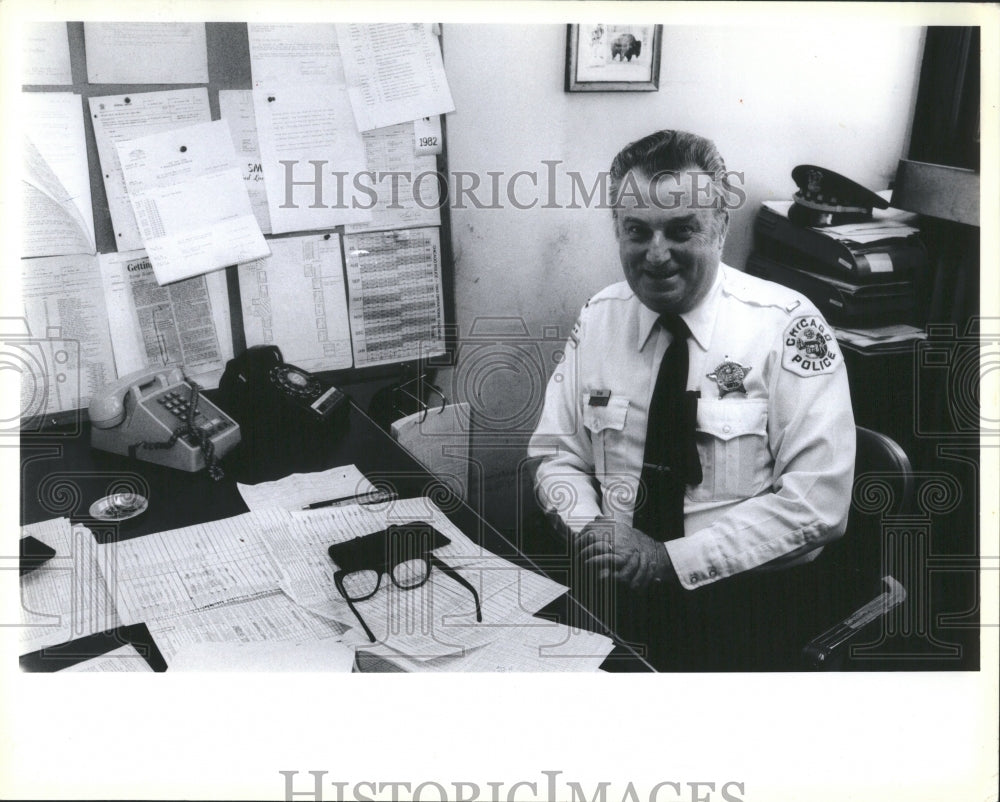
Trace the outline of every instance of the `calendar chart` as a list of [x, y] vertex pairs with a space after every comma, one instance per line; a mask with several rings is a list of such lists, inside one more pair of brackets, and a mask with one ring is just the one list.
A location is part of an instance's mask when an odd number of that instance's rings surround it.
[[348, 296], [355, 367], [366, 367], [440, 355], [445, 353], [443, 300], [439, 228], [433, 227], [347, 235], [344, 240], [348, 283]]

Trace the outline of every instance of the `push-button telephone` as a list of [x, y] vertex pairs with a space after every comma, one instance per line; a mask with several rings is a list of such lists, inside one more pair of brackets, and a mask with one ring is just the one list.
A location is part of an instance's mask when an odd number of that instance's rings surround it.
[[198, 388], [186, 380], [180, 368], [140, 370], [125, 376], [93, 397], [90, 403], [91, 445], [95, 448], [191, 472], [207, 467], [215, 474], [217, 470], [215, 463], [240, 442], [240, 427], [229, 415], [201, 394]]

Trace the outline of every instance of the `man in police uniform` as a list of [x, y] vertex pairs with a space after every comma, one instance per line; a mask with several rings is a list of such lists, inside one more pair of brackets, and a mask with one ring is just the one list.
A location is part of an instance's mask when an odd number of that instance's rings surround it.
[[[720, 263], [732, 191], [722, 158], [712, 142], [686, 132], [660, 131], [626, 147], [611, 164], [613, 218], [625, 280], [592, 296], [580, 314], [563, 359], [549, 381], [543, 413], [528, 449], [537, 464], [536, 489], [541, 503], [568, 539], [585, 574], [614, 597], [614, 629], [647, 649], [655, 665], [666, 670], [789, 668], [794, 658], [787, 648], [811, 622], [809, 564], [825, 544], [843, 535], [849, 507], [854, 465], [855, 431], [845, 367], [832, 330], [808, 299], [786, 288], [745, 274]], [[687, 335], [687, 397], [696, 399], [688, 436], [697, 459], [683, 486], [683, 523], [663, 532], [663, 521], [643, 523], [654, 535], [635, 527], [643, 504], [661, 491], [642, 477], [647, 434], [669, 427], [684, 428], [683, 415], [671, 420], [647, 420], [660, 366], [673, 339]], [[683, 333], [671, 335], [667, 319], [681, 318]], [[577, 589], [593, 601], [594, 587]]]

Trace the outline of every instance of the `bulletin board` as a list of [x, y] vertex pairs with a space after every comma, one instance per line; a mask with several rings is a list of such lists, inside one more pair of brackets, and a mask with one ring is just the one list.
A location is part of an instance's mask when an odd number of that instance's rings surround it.
[[[23, 85], [24, 92], [72, 92], [81, 98], [88, 158], [96, 249], [99, 255], [118, 251], [107, 198], [88, 99], [92, 97], [142, 93], [200, 87], [207, 88], [212, 120], [220, 120], [219, 90], [248, 90], [252, 88], [250, 51], [246, 23], [205, 23], [208, 70], [208, 84], [88, 84], [84, 26], [83, 22], [67, 22], [72, 78], [72, 84], [55, 86]], [[449, 364], [454, 348], [454, 274], [447, 197], [447, 182], [438, 181], [440, 221], [439, 234], [441, 290], [444, 324], [445, 354], [432, 358], [435, 365]], [[381, 364], [320, 371], [328, 380], [339, 385], [411, 375], [414, 368], [423, 369], [429, 362], [419, 359], [406, 359]], [[242, 311], [238, 268], [234, 265], [225, 269], [234, 353], [238, 355], [247, 345]], [[346, 269], [348, 255], [342, 251], [346, 241], [344, 227], [331, 229], [303, 231], [265, 236], [269, 242], [309, 234], [339, 233], [342, 252], [341, 256]], [[440, 114], [442, 147], [436, 157], [437, 176], [447, 177], [446, 115]], [[406, 229], [399, 229], [398, 247], [406, 247]], [[400, 308], [406, 305], [405, 287], [400, 296]], [[50, 423], [59, 423], [60, 416], [46, 415]], [[301, 302], [306, 309], [312, 301], [305, 296]], [[438, 42], [443, 44], [443, 35], [438, 35]]]

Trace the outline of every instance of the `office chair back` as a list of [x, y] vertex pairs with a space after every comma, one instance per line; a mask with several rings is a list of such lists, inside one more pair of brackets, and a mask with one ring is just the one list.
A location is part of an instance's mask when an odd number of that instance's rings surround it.
[[881, 494], [888, 493], [880, 512], [884, 515], [902, 515], [911, 508], [914, 492], [914, 481], [912, 465], [904, 450], [891, 438], [884, 434], [859, 426], [856, 430], [857, 451], [852, 501], [852, 516], [880, 506]]

